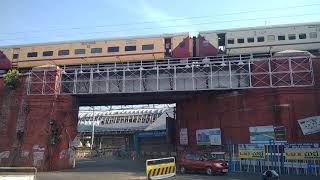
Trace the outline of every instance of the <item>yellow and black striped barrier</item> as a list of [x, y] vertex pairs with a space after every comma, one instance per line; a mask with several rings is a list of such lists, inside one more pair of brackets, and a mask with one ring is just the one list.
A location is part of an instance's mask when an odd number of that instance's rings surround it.
[[147, 179], [150, 180], [156, 180], [163, 179], [175, 176], [176, 174], [176, 167], [175, 158], [173, 157], [168, 157], [170, 158], [153, 159], [147, 160], [146, 163], [146, 169]]

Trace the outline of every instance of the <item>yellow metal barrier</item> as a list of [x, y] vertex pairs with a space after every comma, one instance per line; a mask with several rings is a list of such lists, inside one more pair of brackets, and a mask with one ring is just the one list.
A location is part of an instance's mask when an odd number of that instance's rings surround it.
[[163, 179], [175, 176], [176, 174], [176, 165], [175, 158], [173, 157], [168, 157], [170, 158], [153, 159], [147, 160], [146, 163], [146, 171], [147, 179], [150, 180], [156, 180]]

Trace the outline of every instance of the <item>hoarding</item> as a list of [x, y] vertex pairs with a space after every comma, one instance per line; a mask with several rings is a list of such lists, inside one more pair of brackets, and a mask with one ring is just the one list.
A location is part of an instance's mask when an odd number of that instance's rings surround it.
[[320, 160], [320, 149], [319, 147], [320, 143], [302, 143], [300, 144], [286, 144], [285, 149], [285, 154], [286, 160]]
[[249, 127], [250, 138], [250, 142], [253, 143], [261, 143], [265, 144], [270, 142], [270, 140], [275, 139], [274, 127], [272, 125], [270, 126], [261, 126]]
[[306, 135], [318, 133], [320, 132], [320, 116], [312, 116], [314, 117], [310, 117], [298, 120], [298, 122], [304, 135]]
[[196, 131], [197, 144], [200, 145], [221, 145], [221, 132], [220, 128], [217, 128], [213, 129], [200, 129]]
[[265, 146], [262, 144], [240, 144], [238, 145], [239, 151], [239, 158], [254, 159], [265, 159]]
[[180, 145], [188, 145], [188, 133], [187, 128], [181, 128], [180, 131]]

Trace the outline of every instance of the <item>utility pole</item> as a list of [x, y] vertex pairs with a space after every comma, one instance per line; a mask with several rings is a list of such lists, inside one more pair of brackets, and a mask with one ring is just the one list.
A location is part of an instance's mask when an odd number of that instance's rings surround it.
[[91, 151], [93, 149], [94, 141], [94, 130], [95, 116], [95, 106], [92, 107], [93, 109], [92, 113], [93, 111], [92, 121], [92, 130], [91, 145]]

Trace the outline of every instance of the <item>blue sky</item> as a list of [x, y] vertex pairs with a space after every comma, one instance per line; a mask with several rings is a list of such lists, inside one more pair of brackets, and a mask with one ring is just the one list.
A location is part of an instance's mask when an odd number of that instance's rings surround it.
[[200, 31], [254, 26], [293, 23], [311, 22], [320, 21], [320, 0], [267, 0], [263, 1], [255, 0], [226, 0], [222, 1], [212, 0], [127, 0], [116, 1], [106, 0], [30, 0], [0, 0], [0, 46], [19, 44], [38, 43], [60, 41], [103, 38], [169, 33], [180, 32], [189, 32], [193, 35]]

